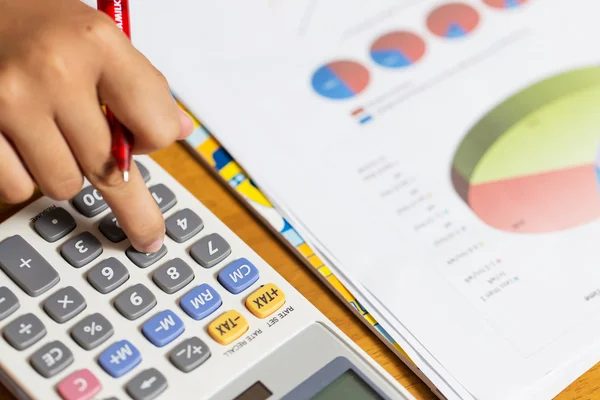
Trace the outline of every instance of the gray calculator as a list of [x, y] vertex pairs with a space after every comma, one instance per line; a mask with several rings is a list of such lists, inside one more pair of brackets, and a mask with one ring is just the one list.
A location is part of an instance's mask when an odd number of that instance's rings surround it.
[[164, 246], [157, 253], [146, 254], [135, 251], [105, 202], [96, 190], [88, 185], [71, 201], [53, 201], [43, 196], [0, 225], [0, 381], [19, 399], [62, 400], [167, 399], [221, 400], [310, 399], [360, 399], [369, 400], [414, 399], [411, 395], [328, 320], [222, 222], [149, 157], [139, 157], [134, 161], [165, 217], [167, 234]]

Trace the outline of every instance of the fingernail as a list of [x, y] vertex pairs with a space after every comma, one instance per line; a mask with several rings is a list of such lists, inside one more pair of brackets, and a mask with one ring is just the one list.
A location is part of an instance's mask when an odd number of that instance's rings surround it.
[[163, 240], [162, 239], [158, 239], [149, 245], [145, 247], [143, 251], [147, 253], [154, 253], [160, 250], [163, 244]]
[[186, 138], [193, 132], [194, 124], [194, 123], [190, 116], [184, 111], [180, 108], [179, 107], [180, 120], [181, 132], [178, 140], [182, 140]]

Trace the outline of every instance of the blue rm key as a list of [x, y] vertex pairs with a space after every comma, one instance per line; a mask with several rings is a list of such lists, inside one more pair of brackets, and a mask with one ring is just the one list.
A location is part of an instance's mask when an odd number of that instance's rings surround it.
[[219, 281], [230, 293], [237, 294], [245, 290], [258, 280], [259, 276], [258, 269], [249, 261], [245, 258], [241, 258], [231, 263], [221, 270], [218, 276]]
[[142, 332], [147, 339], [157, 347], [162, 347], [170, 343], [182, 334], [185, 329], [183, 322], [175, 313], [170, 310], [164, 310], [145, 323], [142, 329]]
[[181, 299], [180, 304], [181, 308], [192, 318], [196, 320], [200, 320], [205, 318], [219, 308], [222, 304], [222, 300], [220, 296], [210, 285], [203, 283], [190, 291]]
[[101, 354], [98, 360], [101, 367], [111, 376], [117, 378], [125, 374], [131, 370], [141, 362], [141, 355], [138, 349], [127, 340], [123, 340], [113, 344]]

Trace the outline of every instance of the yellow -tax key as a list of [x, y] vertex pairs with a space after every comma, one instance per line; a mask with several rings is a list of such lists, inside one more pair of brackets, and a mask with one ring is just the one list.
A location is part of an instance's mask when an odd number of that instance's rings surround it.
[[221, 315], [211, 322], [207, 328], [210, 335], [214, 340], [223, 345], [227, 345], [234, 341], [244, 334], [248, 330], [249, 326], [248, 322], [237, 310], [230, 310]]
[[286, 302], [285, 295], [282, 290], [278, 288], [275, 284], [269, 283], [269, 284], [262, 286], [257, 290], [251, 294], [249, 296], [246, 300], [245, 304], [249, 311], [257, 317], [262, 319], [267, 317], [273, 313]]

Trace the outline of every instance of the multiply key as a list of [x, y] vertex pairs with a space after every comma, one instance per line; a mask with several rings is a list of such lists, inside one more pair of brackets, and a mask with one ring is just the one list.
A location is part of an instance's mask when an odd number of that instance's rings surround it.
[[33, 297], [39, 296], [46, 292], [57, 284], [60, 279], [56, 270], [28, 243], [19, 234], [6, 239], [0, 243], [0, 268], [23, 290], [29, 295]]

